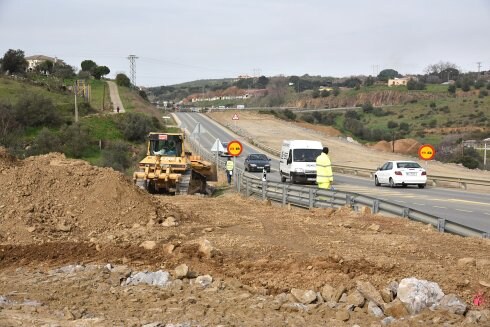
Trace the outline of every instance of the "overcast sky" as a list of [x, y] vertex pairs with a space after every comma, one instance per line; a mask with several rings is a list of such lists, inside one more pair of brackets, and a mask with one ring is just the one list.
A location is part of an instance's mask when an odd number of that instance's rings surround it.
[[455, 63], [465, 71], [477, 71], [477, 62], [482, 61], [482, 69], [490, 70], [490, 0], [346, 0], [342, 1], [314, 0], [143, 0], [136, 1], [104, 0], [0, 0], [0, 56], [10, 49], [22, 49], [26, 56], [40, 54], [60, 58], [71, 65], [79, 67], [82, 60], [90, 59], [111, 69], [111, 78], [121, 71], [129, 76], [129, 54], [140, 57], [136, 61], [136, 84], [143, 86], [168, 85], [197, 79], [235, 77], [240, 74], [285, 75], [316, 75], [331, 76], [370, 75], [375, 69], [393, 68], [403, 74], [423, 72], [427, 65], [441, 60]]

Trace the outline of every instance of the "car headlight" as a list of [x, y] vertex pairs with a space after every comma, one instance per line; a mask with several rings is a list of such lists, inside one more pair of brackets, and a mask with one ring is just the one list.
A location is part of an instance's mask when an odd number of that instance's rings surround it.
[[263, 166], [267, 167], [270, 167], [270, 164], [266, 164]]
[[297, 173], [304, 173], [304, 169], [300, 168], [296, 168], [295, 171]]

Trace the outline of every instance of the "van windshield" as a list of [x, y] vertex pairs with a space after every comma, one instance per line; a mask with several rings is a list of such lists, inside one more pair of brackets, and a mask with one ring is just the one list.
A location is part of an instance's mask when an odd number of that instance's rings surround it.
[[293, 152], [293, 160], [296, 162], [315, 162], [317, 157], [321, 154], [322, 150], [323, 149], [294, 149]]

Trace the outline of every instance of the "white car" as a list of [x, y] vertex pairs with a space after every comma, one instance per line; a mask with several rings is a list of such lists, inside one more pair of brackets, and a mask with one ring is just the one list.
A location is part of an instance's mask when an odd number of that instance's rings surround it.
[[380, 186], [382, 184], [388, 184], [392, 187], [399, 185], [405, 187], [408, 185], [418, 185], [419, 188], [425, 188], [427, 181], [427, 176], [426, 172], [417, 162], [409, 161], [387, 161], [382, 167], [378, 168], [374, 176], [376, 186]]

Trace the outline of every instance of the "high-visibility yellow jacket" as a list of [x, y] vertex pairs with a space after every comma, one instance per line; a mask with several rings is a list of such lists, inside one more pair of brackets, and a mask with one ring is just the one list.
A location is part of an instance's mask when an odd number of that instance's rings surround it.
[[234, 167], [234, 165], [233, 161], [229, 160], [226, 163], [226, 170], [229, 171], [233, 171]]
[[330, 159], [328, 155], [322, 152], [321, 155], [318, 156], [316, 160], [316, 170], [317, 172], [316, 181], [319, 185], [321, 183], [332, 182], [333, 180], [333, 174]]

